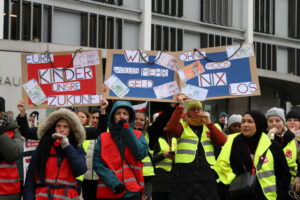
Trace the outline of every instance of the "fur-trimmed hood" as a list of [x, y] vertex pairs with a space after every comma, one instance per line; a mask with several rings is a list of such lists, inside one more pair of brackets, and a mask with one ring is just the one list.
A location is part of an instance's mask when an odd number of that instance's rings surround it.
[[65, 119], [69, 124], [71, 129], [74, 134], [76, 141], [77, 139], [78, 145], [81, 145], [85, 139], [86, 138], [86, 134], [84, 128], [81, 123], [80, 120], [76, 114], [70, 110], [65, 108], [62, 108], [58, 110], [51, 113], [42, 123], [38, 129], [38, 138], [41, 139], [44, 134], [51, 128], [52, 128], [59, 119]]

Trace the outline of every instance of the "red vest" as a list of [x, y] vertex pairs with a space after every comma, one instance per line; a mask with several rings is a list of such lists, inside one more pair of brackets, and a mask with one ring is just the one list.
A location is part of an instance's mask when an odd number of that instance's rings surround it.
[[38, 185], [35, 191], [36, 196], [36, 200], [48, 200], [49, 194], [53, 197], [53, 200], [67, 199], [66, 197], [73, 199], [77, 199], [79, 200], [79, 196], [76, 189], [77, 185], [76, 179], [72, 172], [68, 159], [64, 158], [61, 164], [60, 168], [58, 168], [56, 150], [51, 145], [50, 154], [46, 163], [45, 178], [45, 184], [41, 184], [39, 177], [35, 174], [35, 180]]
[[[124, 156], [130, 165], [131, 168], [135, 174], [140, 184], [138, 184], [136, 179], [125, 160], [122, 164], [120, 153], [117, 146], [112, 138], [111, 134], [108, 132], [101, 134], [101, 151], [100, 156], [102, 160], [106, 165], [110, 169], [111, 169], [115, 176], [119, 179], [122, 184], [124, 184], [129, 191], [134, 192], [144, 191], [144, 181], [142, 171], [143, 166], [142, 162], [136, 160], [127, 145], [125, 148]], [[100, 178], [98, 182], [97, 194], [97, 198], [119, 198], [125, 195], [126, 190], [119, 194], [115, 194], [110, 187], [107, 187]], [[137, 138], [141, 138], [140, 137], [142, 133], [139, 131], [133, 130]]]
[[[0, 195], [5, 195], [16, 194], [20, 193], [20, 178], [17, 166], [16, 161], [9, 163], [3, 160], [0, 164]], [[6, 134], [12, 139], [14, 136], [15, 132], [13, 130], [11, 131], [6, 131]]]

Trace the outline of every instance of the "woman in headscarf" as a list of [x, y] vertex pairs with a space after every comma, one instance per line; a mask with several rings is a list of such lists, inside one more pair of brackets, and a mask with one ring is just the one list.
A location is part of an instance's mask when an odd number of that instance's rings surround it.
[[29, 200], [56, 199], [60, 198], [67, 199], [79, 199], [79, 195], [77, 191], [77, 186], [76, 177], [85, 173], [87, 169], [85, 158], [84, 151], [81, 145], [85, 138], [85, 132], [81, 124], [79, 119], [75, 113], [67, 109], [62, 108], [51, 113], [38, 129], [38, 137], [40, 141], [36, 151], [33, 153], [26, 177], [24, 192], [24, 200]]
[[[231, 197], [233, 199], [258, 200], [269, 199], [267, 200], [283, 199], [281, 200], [288, 199], [288, 191], [290, 183], [290, 172], [284, 155], [281, 146], [276, 142], [272, 142], [266, 134], [267, 124], [266, 117], [259, 111], [249, 111], [243, 115], [241, 127], [241, 133], [237, 133], [229, 135], [226, 143], [223, 147], [216, 164], [214, 168], [218, 174], [222, 182], [229, 186], [236, 177], [247, 172], [251, 172], [252, 175], [256, 175], [256, 182], [254, 190], [251, 192], [245, 192], [237, 196]], [[257, 168], [261, 156], [265, 157], [261, 163], [261, 167], [258, 171]]]

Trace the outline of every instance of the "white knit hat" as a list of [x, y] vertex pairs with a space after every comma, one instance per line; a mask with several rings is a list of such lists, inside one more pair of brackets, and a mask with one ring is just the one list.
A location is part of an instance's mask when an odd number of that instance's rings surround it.
[[233, 114], [228, 120], [228, 127], [229, 127], [234, 123], [238, 123], [236, 122], [241, 123], [242, 121], [242, 116], [238, 114]]
[[285, 124], [286, 120], [284, 112], [285, 111], [281, 108], [274, 107], [270, 109], [269, 109], [266, 114], [266, 118], [268, 118], [272, 116], [276, 116], [280, 117], [283, 121]]

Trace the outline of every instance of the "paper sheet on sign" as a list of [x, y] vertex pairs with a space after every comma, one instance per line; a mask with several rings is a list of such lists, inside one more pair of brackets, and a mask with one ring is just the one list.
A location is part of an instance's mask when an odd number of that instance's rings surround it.
[[180, 91], [177, 83], [175, 82], [177, 81], [171, 81], [173, 82], [169, 82], [159, 86], [153, 87], [153, 89], [157, 98], [157, 99], [161, 99], [166, 98], [173, 95], [180, 93]]
[[99, 56], [97, 51], [86, 51], [88, 52], [76, 53], [76, 55], [72, 53], [73, 58], [75, 55], [74, 61], [73, 59], [73, 64], [74, 68], [80, 67], [84, 67], [89, 66], [96, 65], [100, 64]]
[[130, 90], [117, 76], [113, 75], [107, 79], [104, 83], [119, 97], [121, 98], [125, 96]]
[[166, 53], [162, 52], [159, 51], [157, 54], [156, 59], [155, 57], [156, 62], [155, 63], [163, 66], [171, 70], [176, 71], [178, 70], [178, 65], [176, 57]]
[[207, 89], [202, 88], [198, 87], [188, 84], [186, 84], [186, 85], [182, 87], [181, 92], [182, 93], [186, 94], [189, 98], [201, 101], [204, 101], [206, 98], [208, 91]]
[[243, 44], [241, 48], [239, 49], [240, 46], [231, 46], [226, 48], [227, 50], [227, 56], [229, 57], [233, 55], [235, 52], [235, 55], [234, 56], [230, 58], [230, 60], [244, 58], [252, 56], [254, 56], [254, 54], [252, 46], [250, 43], [246, 43], [248, 44]]
[[205, 70], [200, 61], [196, 61], [178, 70], [178, 74], [182, 81], [185, 82], [190, 79], [194, 78], [194, 77], [199, 75], [205, 72]]
[[243, 83], [238, 83], [230, 84], [229, 86], [230, 94], [233, 95], [246, 95], [251, 94], [255, 92], [257, 88], [256, 84], [252, 82], [241, 82]]
[[35, 105], [39, 105], [47, 101], [47, 98], [45, 94], [35, 79], [32, 79], [23, 85], [23, 87], [24, 89], [31, 100]]

